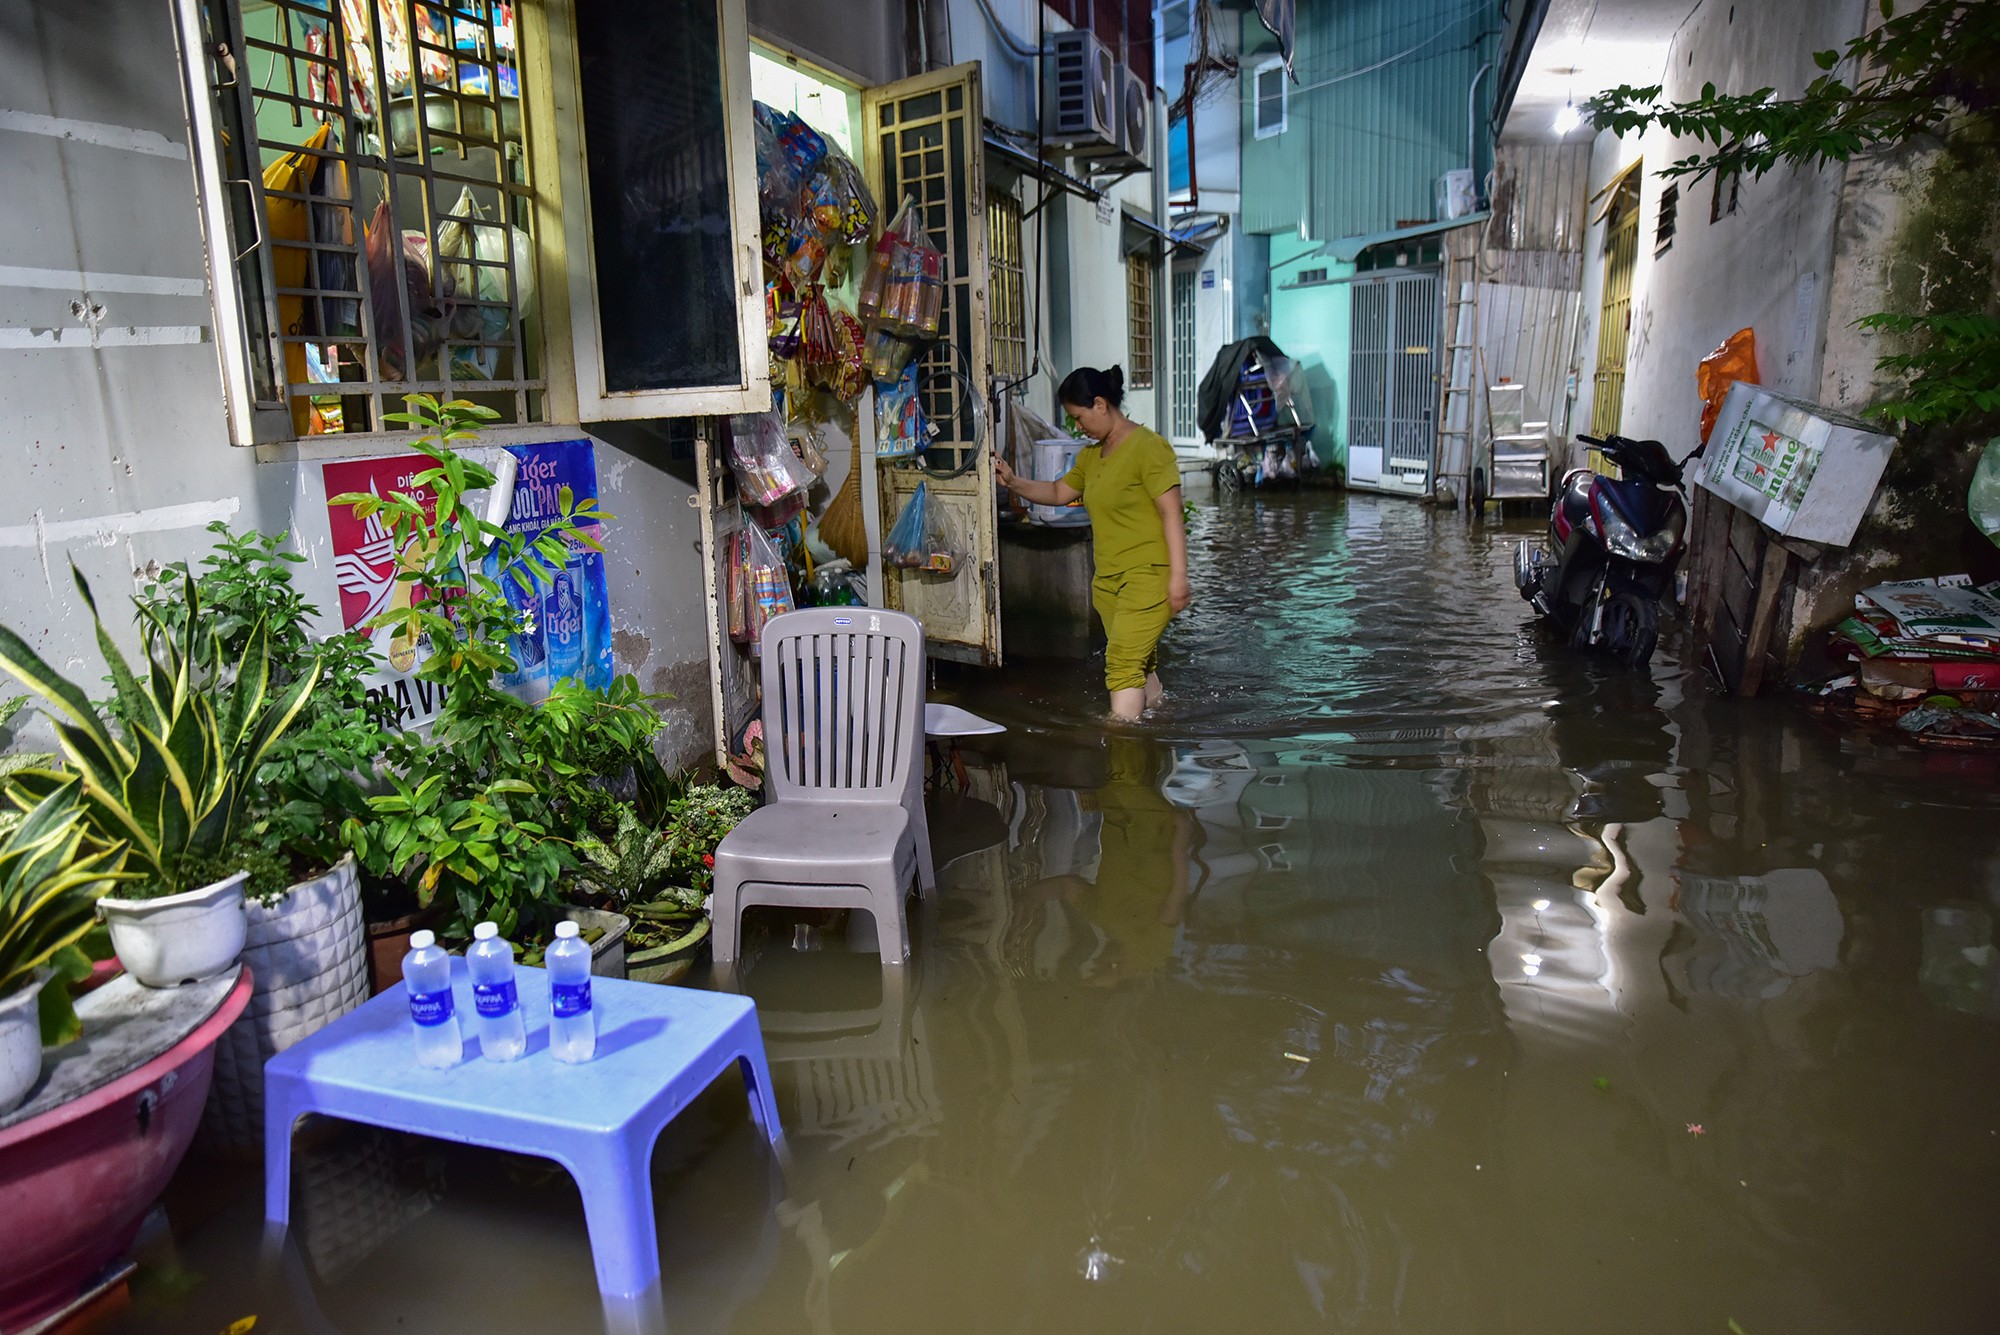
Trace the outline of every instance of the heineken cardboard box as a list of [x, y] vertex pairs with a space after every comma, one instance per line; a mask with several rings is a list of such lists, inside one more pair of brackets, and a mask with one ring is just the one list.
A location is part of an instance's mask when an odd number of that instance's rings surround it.
[[1885, 469], [1896, 440], [1860, 419], [1740, 381], [1730, 388], [1694, 481], [1785, 536], [1838, 547], [1849, 546]]

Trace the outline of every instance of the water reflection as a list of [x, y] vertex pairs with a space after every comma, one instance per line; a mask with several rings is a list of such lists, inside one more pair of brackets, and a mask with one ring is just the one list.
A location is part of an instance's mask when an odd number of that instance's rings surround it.
[[[2000, 950], [1993, 944], [2000, 781], [1979, 765], [1828, 730], [1777, 701], [1715, 701], [1664, 657], [1649, 678], [1606, 671], [1542, 640], [1510, 589], [1511, 532], [1388, 499], [1255, 496], [1199, 515], [1191, 539], [1196, 608], [1165, 642], [1168, 708], [1147, 728], [1110, 734], [1095, 718], [1094, 665], [1023, 665], [937, 684], [1010, 732], [949, 759], [930, 802], [941, 893], [913, 910], [913, 964], [886, 971], [834, 917], [771, 915], [736, 982], [758, 1000], [795, 1161], [780, 1184], [726, 1083], [671, 1126], [655, 1157], [668, 1324], [679, 1331], [1351, 1329], [1424, 1335], [1556, 1331], [1986, 1331], [2000, 1296], [1987, 1261], [2000, 1167], [1991, 1091], [2000, 1083]], [[337, 1329], [553, 1329], [597, 1307], [574, 1189], [453, 1149], [414, 1213], [369, 1244], [306, 1238], [347, 1268], [312, 1283]], [[223, 1276], [255, 1202], [188, 1237], [190, 1267]], [[130, 1319], [131, 1328], [210, 1334], [235, 1317], [214, 1304]]]

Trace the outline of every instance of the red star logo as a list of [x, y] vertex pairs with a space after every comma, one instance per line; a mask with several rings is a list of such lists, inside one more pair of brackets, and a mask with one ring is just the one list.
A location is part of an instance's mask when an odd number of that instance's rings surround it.
[[1754, 465], [1754, 475], [1758, 477], [1765, 476], [1768, 470], [1762, 465]]
[[1764, 449], [1766, 453], [1776, 453], [1777, 443], [1780, 438], [1779, 434], [1775, 432], [1768, 432], [1763, 435]]

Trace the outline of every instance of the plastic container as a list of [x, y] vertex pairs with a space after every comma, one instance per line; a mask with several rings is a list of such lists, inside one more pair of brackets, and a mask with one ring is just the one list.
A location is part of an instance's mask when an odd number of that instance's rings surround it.
[[490, 921], [476, 925], [474, 943], [466, 952], [468, 969], [471, 974], [482, 1055], [492, 1061], [510, 1061], [520, 1058], [526, 1051], [526, 1034], [516, 986], [512, 946], [499, 936], [497, 925]]
[[551, 996], [550, 1053], [556, 1060], [571, 1063], [586, 1062], [594, 1056], [596, 1034], [591, 981], [592, 951], [580, 937], [578, 924], [570, 920], [556, 924], [556, 939], [544, 955]]
[[[1064, 436], [1035, 441], [1031, 477], [1032, 481], [1056, 481], [1064, 477], [1074, 465], [1078, 454], [1090, 441]], [[1032, 521], [1045, 526], [1066, 527], [1089, 525], [1089, 514], [1080, 503], [1074, 505], [1056, 506], [1030, 503], [1028, 507]]]
[[420, 930], [410, 936], [411, 949], [401, 962], [413, 1023], [418, 1065], [433, 1068], [445, 1068], [457, 1064], [463, 1057], [461, 1033], [454, 1008], [449, 955], [436, 944], [434, 931]]

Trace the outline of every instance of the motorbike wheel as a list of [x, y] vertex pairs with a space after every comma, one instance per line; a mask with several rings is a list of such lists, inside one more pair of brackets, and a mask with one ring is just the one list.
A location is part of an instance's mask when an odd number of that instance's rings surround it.
[[1602, 622], [1603, 647], [1627, 668], [1642, 669], [1648, 665], [1658, 639], [1658, 609], [1655, 603], [1632, 592], [1620, 592], [1612, 595], [1604, 606]]
[[1245, 481], [1241, 468], [1233, 462], [1224, 461], [1217, 466], [1216, 480], [1221, 490], [1227, 493], [1237, 493], [1244, 489]]

